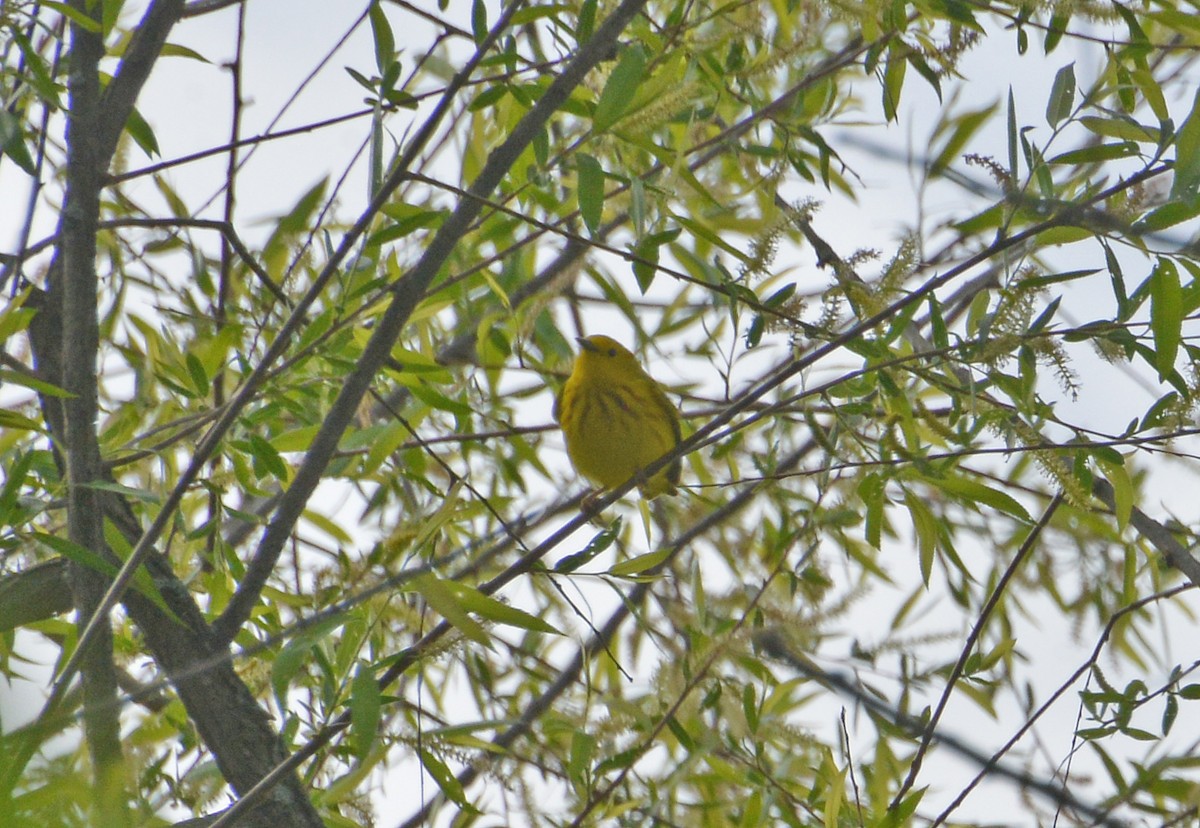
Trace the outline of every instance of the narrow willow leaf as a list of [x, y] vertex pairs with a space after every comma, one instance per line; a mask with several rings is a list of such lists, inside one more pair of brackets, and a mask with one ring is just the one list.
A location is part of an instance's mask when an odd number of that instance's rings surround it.
[[948, 476], [943, 478], [925, 477], [930, 484], [960, 499], [996, 509], [1025, 521], [1032, 520], [1026, 509], [1017, 501], [1005, 492], [990, 488], [979, 481], [957, 476]]
[[374, 48], [377, 67], [381, 75], [385, 73], [394, 60], [395, 48], [394, 36], [388, 19], [382, 8], [381, 3], [377, 1], [370, 4], [368, 11], [369, 18], [374, 44]]
[[589, 155], [581, 153], [576, 156], [577, 172], [577, 194], [580, 213], [589, 231], [595, 235], [601, 224], [603, 209], [605, 176], [601, 166], [595, 158]]
[[596, 738], [581, 730], [576, 730], [572, 735], [572, 739], [567, 770], [568, 778], [578, 794], [585, 795], [590, 787], [589, 769], [593, 761], [596, 747]]
[[483, 626], [473, 619], [452, 590], [448, 587], [449, 582], [437, 578], [431, 575], [422, 575], [412, 580], [407, 588], [418, 592], [433, 609], [469, 639], [491, 649], [492, 645], [489, 637]]
[[597, 533], [581, 551], [564, 556], [558, 561], [553, 568], [555, 572], [565, 573], [572, 572], [593, 559], [612, 545], [619, 535], [621, 519], [617, 518], [613, 524]]
[[1076, 89], [1076, 80], [1072, 63], [1062, 67], [1056, 74], [1052, 87], [1046, 109], [1046, 121], [1052, 127], [1056, 126], [1070, 115], [1073, 108]]
[[36, 166], [25, 142], [21, 127], [21, 123], [14, 115], [0, 108], [0, 152], [12, 159], [23, 171], [32, 176], [37, 174]]
[[633, 46], [624, 50], [616, 67], [612, 72], [598, 100], [593, 117], [593, 129], [597, 132], [602, 132], [615, 124], [625, 112], [632, 101], [644, 74], [646, 62], [646, 54], [640, 46]]
[[476, 43], [481, 44], [487, 36], [489, 30], [488, 21], [487, 8], [484, 0], [474, 0], [471, 17], [472, 33]]
[[476, 814], [478, 810], [467, 801], [464, 788], [446, 764], [428, 751], [421, 749], [420, 754], [421, 761], [426, 770], [438, 785], [446, 797], [465, 810]]
[[1051, 17], [1050, 22], [1047, 28], [1043, 46], [1045, 55], [1049, 55], [1056, 48], [1066, 31], [1066, 25], [1069, 20], [1069, 15], [1057, 14]]
[[659, 565], [669, 556], [671, 551], [668, 547], [657, 551], [643, 554], [617, 564], [610, 568], [609, 574], [618, 577], [627, 577], [641, 574]]
[[866, 508], [864, 531], [867, 542], [876, 549], [881, 549], [881, 543], [884, 503], [884, 479], [878, 474], [870, 473], [865, 476], [858, 486], [858, 493]]
[[1115, 506], [1114, 513], [1119, 526], [1122, 530], [1127, 526], [1131, 516], [1134, 500], [1134, 488], [1132, 480], [1122, 458], [1118, 453], [1116, 462], [1110, 456], [1098, 452], [1092, 456], [1113, 489]]
[[1047, 160], [1046, 164], [1055, 165], [1073, 165], [1102, 162], [1137, 156], [1140, 151], [1136, 143], [1130, 142], [1123, 142], [1112, 144], [1100, 144], [1064, 152]]
[[1152, 210], [1136, 223], [1136, 229], [1140, 232], [1153, 232], [1162, 230], [1190, 220], [1200, 214], [1200, 195], [1194, 195], [1187, 198], [1169, 202]]
[[932, 513], [920, 498], [910, 492], [906, 496], [906, 503], [912, 519], [914, 532], [918, 546], [920, 571], [923, 583], [928, 587], [932, 572], [932, 567], [936, 545], [937, 528], [935, 519]]
[[1015, 111], [1015, 102], [1011, 86], [1008, 94], [1007, 117], [1007, 134], [1009, 169], [1009, 185], [1015, 191], [1018, 186], [1019, 158], [1018, 151], [1018, 132]]
[[491, 597], [468, 585], [448, 580], [444, 585], [453, 594], [464, 609], [482, 618], [498, 623], [542, 633], [561, 635], [559, 630], [544, 620]]
[[381, 719], [381, 695], [379, 685], [372, 670], [366, 665], [360, 665], [352, 681], [350, 694], [351, 744], [355, 757], [361, 761], [367, 757], [375, 741]]
[[577, 42], [581, 45], [590, 39], [594, 29], [598, 0], [584, 0], [579, 9], [577, 20], [576, 33], [575, 31]]
[[885, 117], [887, 121], [896, 121], [906, 70], [908, 64], [899, 50], [895, 50], [890, 53], [885, 69], [882, 93], [882, 102]]
[[1095, 116], [1081, 116], [1077, 122], [1097, 135], [1108, 138], [1113, 138], [1144, 143], [1158, 143], [1162, 136], [1162, 132], [1159, 128], [1145, 126], [1130, 118], [1118, 116], [1107, 118]]
[[1182, 291], [1177, 268], [1170, 259], [1160, 258], [1150, 280], [1151, 308], [1151, 326], [1155, 348], [1155, 366], [1161, 380], [1173, 371], [1182, 333]]
[[1176, 135], [1176, 153], [1174, 169], [1174, 179], [1171, 192], [1172, 196], [1193, 195], [1200, 189], [1200, 90], [1193, 99], [1191, 111]]

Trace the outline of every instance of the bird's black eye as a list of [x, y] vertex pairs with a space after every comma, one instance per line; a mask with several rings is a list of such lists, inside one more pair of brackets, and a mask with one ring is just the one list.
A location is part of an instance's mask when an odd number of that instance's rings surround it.
[[610, 348], [607, 354], [611, 357], [615, 357], [617, 354], [617, 352], [615, 348]]

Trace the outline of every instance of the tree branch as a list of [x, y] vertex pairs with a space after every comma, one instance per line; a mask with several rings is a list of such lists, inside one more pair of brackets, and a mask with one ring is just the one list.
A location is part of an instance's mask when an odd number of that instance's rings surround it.
[[[60, 255], [62, 266], [51, 271], [51, 294], [59, 298], [64, 329], [73, 333], [62, 341], [62, 387], [70, 394], [64, 402], [65, 432], [58, 435], [66, 464], [68, 501], [67, 516], [68, 538], [73, 544], [94, 554], [104, 555], [103, 517], [95, 484], [101, 478], [102, 470], [97, 434], [99, 339], [98, 316], [98, 278], [95, 266], [101, 183], [107, 160], [96, 137], [103, 110], [100, 104], [99, 63], [105, 52], [101, 35], [72, 20], [68, 86], [66, 185], [62, 219]], [[113, 825], [126, 821], [123, 762], [111, 624], [106, 613], [98, 612], [107, 583], [104, 574], [84, 564], [71, 562], [69, 576], [80, 632], [92, 624], [98, 631], [91, 647], [79, 658], [83, 692], [83, 724], [94, 773], [93, 816], [100, 824]], [[79, 15], [88, 15], [89, 3], [73, 0], [71, 6]], [[100, 8], [91, 4], [91, 18], [98, 22]], [[52, 694], [46, 710], [53, 711], [56, 699]], [[56, 688], [60, 693], [67, 688], [65, 682]]]
[[[635, 586], [605, 623], [580, 649], [572, 660], [538, 698], [529, 703], [518, 720], [495, 738], [474, 763], [470, 763], [456, 778], [463, 788], [473, 783], [487, 760], [508, 753], [512, 745], [530, 731], [533, 725], [557, 699], [578, 681], [586, 664], [595, 656], [607, 651], [619, 628], [645, 598], [654, 582], [653, 576], [665, 570], [679, 553], [689, 548], [708, 531], [725, 523], [749, 504], [765, 483], [763, 479], [742, 486], [729, 501], [678, 536], [669, 546], [670, 552], [662, 562], [643, 573], [648, 579]], [[809, 441], [781, 460], [776, 469], [780, 474], [792, 471], [816, 446], [815, 442]], [[402, 824], [401, 828], [418, 828], [429, 820], [437, 801], [436, 796]], [[604, 800], [599, 798], [589, 803], [589, 810]], [[547, 543], [539, 546], [543, 555], [549, 551]], [[615, 788], [610, 787], [603, 793], [610, 795]], [[525, 562], [524, 558], [510, 570]]]
[[[468, 192], [430, 242], [417, 264], [392, 287], [393, 298], [377, 325], [353, 372], [348, 376], [295, 476], [247, 569], [237, 592], [214, 626], [223, 638], [230, 640], [250, 614], [310, 496], [316, 488], [344, 432], [352, 420], [372, 379], [385, 363], [405, 323], [465, 231], [481, 210], [481, 200], [487, 199], [519, 157], [583, 79], [587, 72], [608, 54], [622, 30], [644, 4], [646, 0], [626, 0], [605, 21], [500, 146], [491, 155]], [[521, 4], [513, 3], [488, 35], [494, 41]], [[397, 172], [404, 176], [407, 167], [402, 163]], [[476, 55], [485, 53], [486, 40]], [[392, 184], [396, 177], [394, 172], [387, 183]]]
[[107, 172], [118, 142], [142, 88], [159, 57], [167, 36], [184, 12], [184, 0], [154, 0], [139, 23], [133, 29], [133, 35], [125, 51], [116, 73], [104, 91], [94, 138], [97, 144], [98, 158], [104, 163], [96, 171], [101, 175]]
[[[808, 677], [849, 697], [879, 718], [915, 735], [923, 731], [923, 723], [917, 718], [882, 701], [873, 694], [862, 689], [848, 676], [823, 670], [802, 655], [794, 652], [778, 630], [768, 629], [755, 635], [755, 643], [768, 656], [782, 662], [800, 674]], [[1126, 823], [1113, 818], [1101, 809], [1080, 800], [1067, 789], [1005, 765], [996, 757], [986, 755], [963, 738], [943, 732], [934, 733], [934, 741], [984, 769], [990, 774], [1005, 778], [1059, 806], [1071, 808], [1093, 824], [1108, 826], [1112, 828], [1127, 828]]]
[[[1165, 526], [1147, 515], [1140, 509], [1134, 506], [1130, 518], [1130, 524], [1162, 554], [1169, 564], [1183, 574], [1193, 586], [1200, 588], [1200, 562], [1187, 551], [1172, 532]], [[1092, 493], [1115, 513], [1116, 508], [1115, 496], [1112, 486], [1107, 481], [1097, 477], [1093, 482]]]

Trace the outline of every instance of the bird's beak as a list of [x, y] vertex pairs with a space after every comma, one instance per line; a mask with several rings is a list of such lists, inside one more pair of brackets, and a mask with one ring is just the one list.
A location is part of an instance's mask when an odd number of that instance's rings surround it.
[[599, 350], [597, 346], [587, 339], [582, 337], [577, 337], [576, 340], [579, 344], [582, 351], [595, 352]]

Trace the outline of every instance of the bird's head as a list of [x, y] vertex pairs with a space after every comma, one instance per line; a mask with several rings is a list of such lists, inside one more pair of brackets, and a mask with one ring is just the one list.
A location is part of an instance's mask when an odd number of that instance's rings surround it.
[[615, 340], [605, 335], [594, 335], [576, 339], [581, 347], [576, 362], [577, 369], [593, 373], [605, 373], [611, 371], [619, 373], [626, 371], [631, 367], [640, 370], [635, 355]]

